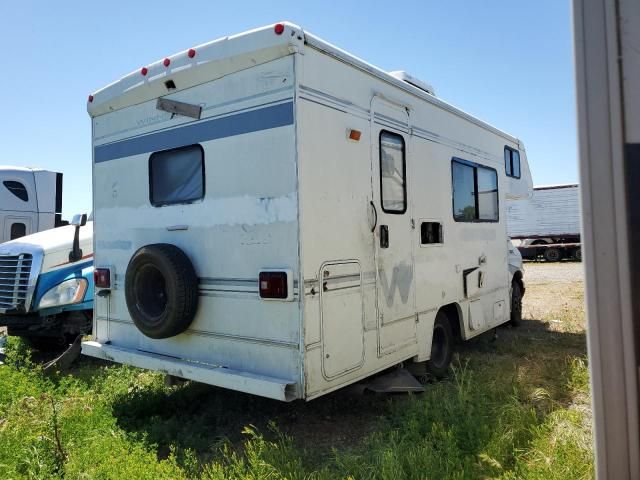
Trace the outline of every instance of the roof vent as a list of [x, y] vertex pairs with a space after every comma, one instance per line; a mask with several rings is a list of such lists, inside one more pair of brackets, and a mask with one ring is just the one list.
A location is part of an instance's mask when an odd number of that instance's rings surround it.
[[390, 75], [397, 79], [405, 82], [419, 89], [424, 91], [429, 94], [435, 96], [435, 91], [433, 87], [429, 84], [412, 76], [404, 71], [394, 71], [389, 73]]

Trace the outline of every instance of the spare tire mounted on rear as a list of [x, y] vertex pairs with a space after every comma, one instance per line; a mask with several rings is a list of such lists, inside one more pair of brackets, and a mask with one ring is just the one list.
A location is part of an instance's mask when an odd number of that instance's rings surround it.
[[183, 251], [174, 245], [168, 244], [155, 244], [145, 246], [136, 251], [129, 263], [125, 277], [125, 294], [128, 310], [136, 327], [147, 337], [158, 339], [173, 337], [185, 331], [194, 319], [198, 304], [198, 280], [192, 263]]

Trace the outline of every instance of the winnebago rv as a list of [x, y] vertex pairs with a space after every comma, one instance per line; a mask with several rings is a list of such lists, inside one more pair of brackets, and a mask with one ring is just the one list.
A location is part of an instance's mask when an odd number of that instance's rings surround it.
[[508, 266], [505, 199], [530, 196], [531, 178], [521, 141], [443, 102], [410, 76], [387, 73], [327, 43], [292, 24], [286, 22], [214, 41], [149, 64], [89, 96], [87, 107], [92, 118], [96, 288], [93, 340], [83, 343], [83, 353], [202, 382], [282, 400], [315, 398], [404, 361], [427, 362], [430, 373], [439, 377], [447, 371], [455, 338], [468, 339], [510, 320], [510, 291], [521, 292], [521, 276], [513, 277], [519, 288], [512, 289]]
[[5, 166], [0, 166], [0, 243], [22, 237], [37, 232], [53, 228], [61, 225], [62, 195], [62, 173], [53, 172], [35, 168], [29, 168]]
[[583, 258], [580, 240], [580, 213], [579, 186], [575, 184], [564, 184], [533, 187], [533, 196], [528, 200], [507, 201], [507, 231], [509, 235], [516, 243], [523, 257], [531, 259], [541, 257], [548, 261], [559, 261], [565, 258], [571, 258], [579, 261]]

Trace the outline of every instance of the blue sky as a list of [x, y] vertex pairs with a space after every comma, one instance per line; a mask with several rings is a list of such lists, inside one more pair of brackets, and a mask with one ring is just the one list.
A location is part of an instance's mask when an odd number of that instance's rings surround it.
[[340, 1], [178, 1], [38, 1], [23, 0], [0, 3], [0, 26], [2, 103], [0, 164], [36, 166], [64, 172], [64, 217], [91, 209], [91, 123], [86, 111], [86, 97], [93, 91], [146, 64], [176, 52], [219, 37], [288, 19], [334, 44], [386, 70], [405, 70], [433, 85], [438, 96], [464, 110], [524, 140], [535, 184], [577, 182], [576, 122], [570, 4], [569, 0], [506, 0]]

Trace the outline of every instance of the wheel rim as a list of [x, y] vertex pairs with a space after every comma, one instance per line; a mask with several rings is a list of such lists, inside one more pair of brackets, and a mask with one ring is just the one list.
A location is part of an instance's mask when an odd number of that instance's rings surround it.
[[164, 276], [158, 268], [151, 264], [146, 264], [139, 269], [135, 279], [135, 284], [136, 304], [140, 311], [157, 321], [166, 309], [167, 299], [166, 285]]
[[549, 249], [546, 256], [547, 260], [552, 261], [558, 261], [560, 258], [560, 253], [558, 250], [554, 249]]

